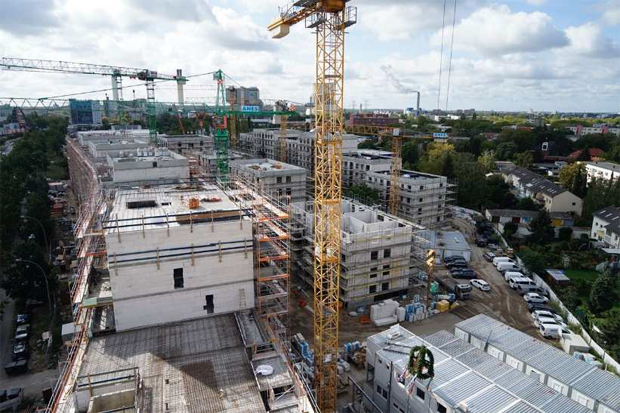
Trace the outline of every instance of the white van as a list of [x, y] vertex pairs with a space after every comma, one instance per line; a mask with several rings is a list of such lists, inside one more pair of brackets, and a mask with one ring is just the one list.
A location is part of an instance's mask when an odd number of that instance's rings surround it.
[[505, 264], [511, 264], [516, 265], [515, 261], [508, 259], [510, 260], [505, 261], [501, 261], [496, 264], [495, 267], [497, 268], [500, 266], [498, 265]]
[[493, 265], [497, 267], [497, 264], [500, 262], [509, 262], [513, 261], [508, 257], [505, 256], [501, 257], [497, 257], [493, 258], [493, 262], [492, 260]]
[[562, 332], [562, 328], [560, 325], [552, 323], [541, 323], [539, 326], [539, 330], [541, 334], [542, 334], [544, 338], [553, 339], [559, 339]]
[[517, 271], [520, 269], [516, 264], [512, 263], [504, 262], [500, 262], [497, 266], [498, 271], [503, 274], [504, 273], [508, 271]]
[[504, 273], [505, 280], [508, 282], [512, 277], [519, 277], [524, 278], [525, 276], [524, 274], [520, 272], [508, 271]]
[[535, 288], [536, 284], [530, 279], [525, 277], [511, 277], [509, 281], [509, 285], [511, 288], [516, 290], [519, 286], [522, 286], [522, 288], [533, 285]]

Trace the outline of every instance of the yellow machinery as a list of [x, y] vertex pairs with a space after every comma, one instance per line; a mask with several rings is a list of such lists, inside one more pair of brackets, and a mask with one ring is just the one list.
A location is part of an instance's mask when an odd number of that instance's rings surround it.
[[279, 18], [268, 27], [274, 38], [281, 38], [287, 35], [292, 25], [304, 21], [306, 27], [315, 31], [316, 43], [315, 120], [316, 124], [315, 151], [314, 250], [314, 303], [315, 387], [318, 406], [324, 413], [337, 411], [337, 391], [338, 377], [337, 370], [338, 348], [339, 295], [341, 221], [342, 135], [344, 131], [344, 51], [345, 29], [356, 22], [357, 8], [346, 6], [346, 0], [300, 0], [279, 9]]

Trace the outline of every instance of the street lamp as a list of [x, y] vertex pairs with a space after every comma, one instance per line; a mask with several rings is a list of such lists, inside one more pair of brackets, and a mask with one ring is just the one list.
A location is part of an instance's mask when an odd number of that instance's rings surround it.
[[33, 217], [29, 216], [22, 215], [21, 218], [24, 220], [32, 220], [36, 222], [40, 227], [42, 231], [44, 237], [47, 253], [48, 251], [48, 262], [51, 262], [51, 251], [47, 236], [47, 234], [43, 225], [39, 220]]
[[46, 289], [47, 293], [49, 310], [50, 316], [51, 317], [53, 316], [52, 305], [51, 296], [50, 292], [48, 279], [46, 274], [42, 267], [40, 265], [33, 261], [26, 259], [17, 258], [14, 262], [31, 264], [35, 266], [40, 270], [46, 285]]

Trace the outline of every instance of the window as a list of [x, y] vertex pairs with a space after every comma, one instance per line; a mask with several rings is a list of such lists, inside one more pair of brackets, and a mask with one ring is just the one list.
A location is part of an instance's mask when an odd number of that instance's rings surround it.
[[377, 291], [377, 286], [375, 285], [373, 285], [369, 287], [369, 294], [376, 293]]
[[286, 176], [286, 182], [289, 183], [291, 182], [291, 176]]
[[389, 258], [391, 255], [391, 249], [385, 249], [384, 252], [384, 258]]
[[207, 314], [211, 314], [214, 312], [214, 308], [213, 295], [205, 295], [206, 305], [202, 308], [207, 311]]
[[383, 276], [388, 276], [390, 275], [390, 271], [384, 271], [383, 274]]
[[152, 162], [152, 167], [155, 167], [153, 168], [157, 167], [157, 162]]
[[422, 184], [419, 188], [420, 190], [424, 190], [424, 186]]
[[371, 260], [377, 260], [378, 258], [378, 251], [372, 251], [371, 254]]
[[378, 268], [376, 267], [371, 267], [370, 270], [371, 272], [376, 271], [377, 271]]
[[422, 203], [423, 202], [423, 198], [419, 198], [419, 202]]
[[437, 403], [437, 412], [440, 413], [447, 413], [447, 408], [441, 404]]
[[385, 291], [389, 289], [389, 282], [386, 282], [382, 283], [382, 291]]
[[377, 277], [377, 273], [371, 273], [369, 277], [370, 278], [375, 278]]
[[282, 177], [277, 177], [277, 183], [282, 183]]
[[174, 288], [177, 289], [184, 288], [183, 268], [175, 268], [173, 271]]
[[425, 398], [425, 392], [421, 389], [418, 387], [416, 387], [416, 395], [419, 399], [424, 400]]
[[384, 269], [389, 269], [390, 268], [390, 264], [385, 264], [387, 265], [383, 265], [383, 269], [386, 270]]
[[290, 196], [292, 193], [292, 189], [290, 188], [286, 188], [286, 195]]

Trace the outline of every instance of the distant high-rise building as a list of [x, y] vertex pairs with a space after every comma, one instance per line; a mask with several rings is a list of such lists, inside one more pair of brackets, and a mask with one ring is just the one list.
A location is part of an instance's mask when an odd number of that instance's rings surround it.
[[102, 125], [102, 110], [100, 102], [95, 100], [80, 100], [70, 99], [71, 122], [75, 125]]
[[231, 86], [226, 89], [226, 101], [231, 104], [238, 110], [241, 106], [256, 106], [260, 109], [264, 108], [263, 107], [263, 103], [260, 99], [260, 90], [256, 87], [239, 87]]

